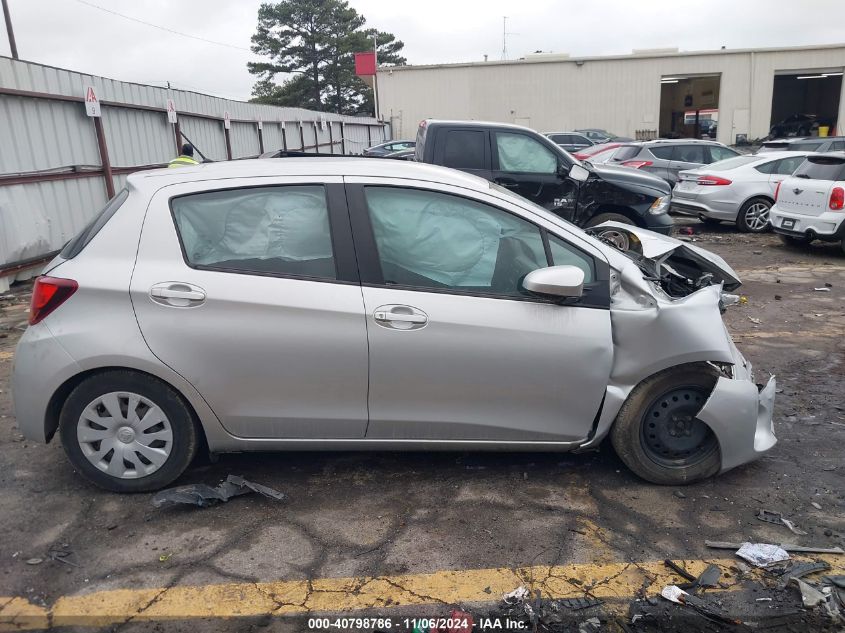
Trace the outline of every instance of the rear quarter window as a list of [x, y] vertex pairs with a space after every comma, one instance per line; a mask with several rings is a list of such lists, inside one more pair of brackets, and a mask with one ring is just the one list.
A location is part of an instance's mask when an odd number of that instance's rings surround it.
[[123, 189], [114, 196], [99, 213], [98, 212], [82, 230], [82, 231], [69, 241], [60, 252], [60, 256], [65, 259], [71, 259], [78, 255], [88, 244], [111, 218], [127, 199], [129, 195], [128, 189]]
[[655, 157], [666, 160], [670, 160], [675, 146], [661, 146], [659, 147], [654, 147], [650, 148], [650, 151]]
[[838, 181], [845, 180], [845, 159], [836, 157], [820, 157], [809, 158], [794, 172], [793, 176], [803, 178], [827, 181]]

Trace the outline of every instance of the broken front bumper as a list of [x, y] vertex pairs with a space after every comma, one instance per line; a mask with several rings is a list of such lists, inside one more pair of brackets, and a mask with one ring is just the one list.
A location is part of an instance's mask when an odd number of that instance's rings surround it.
[[721, 473], [758, 458], [776, 444], [773, 425], [773, 410], [776, 387], [776, 381], [773, 375], [764, 388], [760, 389], [749, 379], [720, 377], [706, 403], [697, 416], [712, 429], [719, 443], [721, 454]]

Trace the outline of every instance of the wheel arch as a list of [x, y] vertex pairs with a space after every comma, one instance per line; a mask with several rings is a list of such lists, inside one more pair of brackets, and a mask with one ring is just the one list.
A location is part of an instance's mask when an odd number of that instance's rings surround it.
[[190, 398], [185, 395], [179, 387], [166, 379], [147, 371], [132, 367], [114, 365], [100, 367], [84, 370], [65, 380], [54, 392], [48, 402], [44, 420], [46, 441], [50, 442], [55, 435], [59, 427], [61, 412], [69, 396], [75, 388], [85, 380], [94, 376], [114, 371], [126, 371], [141, 375], [161, 383], [172, 389], [181, 399], [190, 412], [202, 444], [207, 445], [207, 441], [204, 426], [197, 410]]

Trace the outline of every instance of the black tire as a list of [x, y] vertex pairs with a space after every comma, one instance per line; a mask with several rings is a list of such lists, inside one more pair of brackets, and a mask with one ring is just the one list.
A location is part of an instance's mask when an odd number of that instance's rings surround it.
[[805, 248], [812, 242], [805, 238], [797, 237], [789, 235], [782, 234], [778, 234], [778, 236], [784, 245], [790, 248]]
[[[737, 216], [736, 223], [740, 231], [751, 233], [762, 233], [771, 230], [771, 225], [768, 219], [768, 214], [773, 204], [772, 200], [762, 197], [756, 197], [745, 202], [740, 209]], [[765, 213], [766, 218], [764, 226], [760, 226], [755, 221], [761, 213]], [[765, 212], [761, 209], [765, 206]]]
[[721, 220], [716, 218], [712, 218], [704, 215], [698, 215], [699, 219], [704, 225], [709, 226], [716, 226], [721, 224]]
[[718, 443], [710, 428], [694, 416], [706, 402], [718, 378], [716, 370], [706, 364], [687, 364], [665, 370], [646, 379], [635, 388], [621, 408], [610, 433], [611, 442], [618, 456], [635, 474], [652, 483], [664, 485], [685, 485], [717, 474], [720, 470], [721, 460]]
[[[593, 217], [586, 223], [585, 228], [590, 228], [609, 221], [619, 222], [628, 225], [637, 226], [632, 220], [626, 216], [618, 213], [602, 213]], [[608, 229], [595, 234], [599, 236], [603, 236], [621, 250], [626, 251], [630, 248], [630, 241], [627, 235], [613, 229]]]
[[[191, 410], [182, 397], [170, 386], [151, 376], [129, 370], [112, 370], [86, 378], [70, 393], [61, 410], [59, 428], [62, 445], [71, 463], [82, 476], [99, 487], [116, 492], [141, 492], [158, 490], [171, 483], [181, 475], [195, 456], [199, 440], [198, 428]], [[77, 428], [82, 414], [86, 407], [100, 397], [113, 392], [128, 392], [142, 396], [162, 410], [170, 427], [171, 437], [166, 460], [155, 470], [149, 474], [132, 478], [122, 478], [110, 475], [97, 467], [86, 457], [77, 435]], [[136, 461], [142, 458], [135, 452]]]

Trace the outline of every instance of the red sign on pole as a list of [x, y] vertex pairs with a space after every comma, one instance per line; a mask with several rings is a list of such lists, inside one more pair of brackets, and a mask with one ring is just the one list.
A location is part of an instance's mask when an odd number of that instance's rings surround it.
[[369, 52], [355, 53], [355, 65], [356, 75], [361, 76], [371, 76], [376, 74], [376, 61], [375, 52], [371, 51]]

